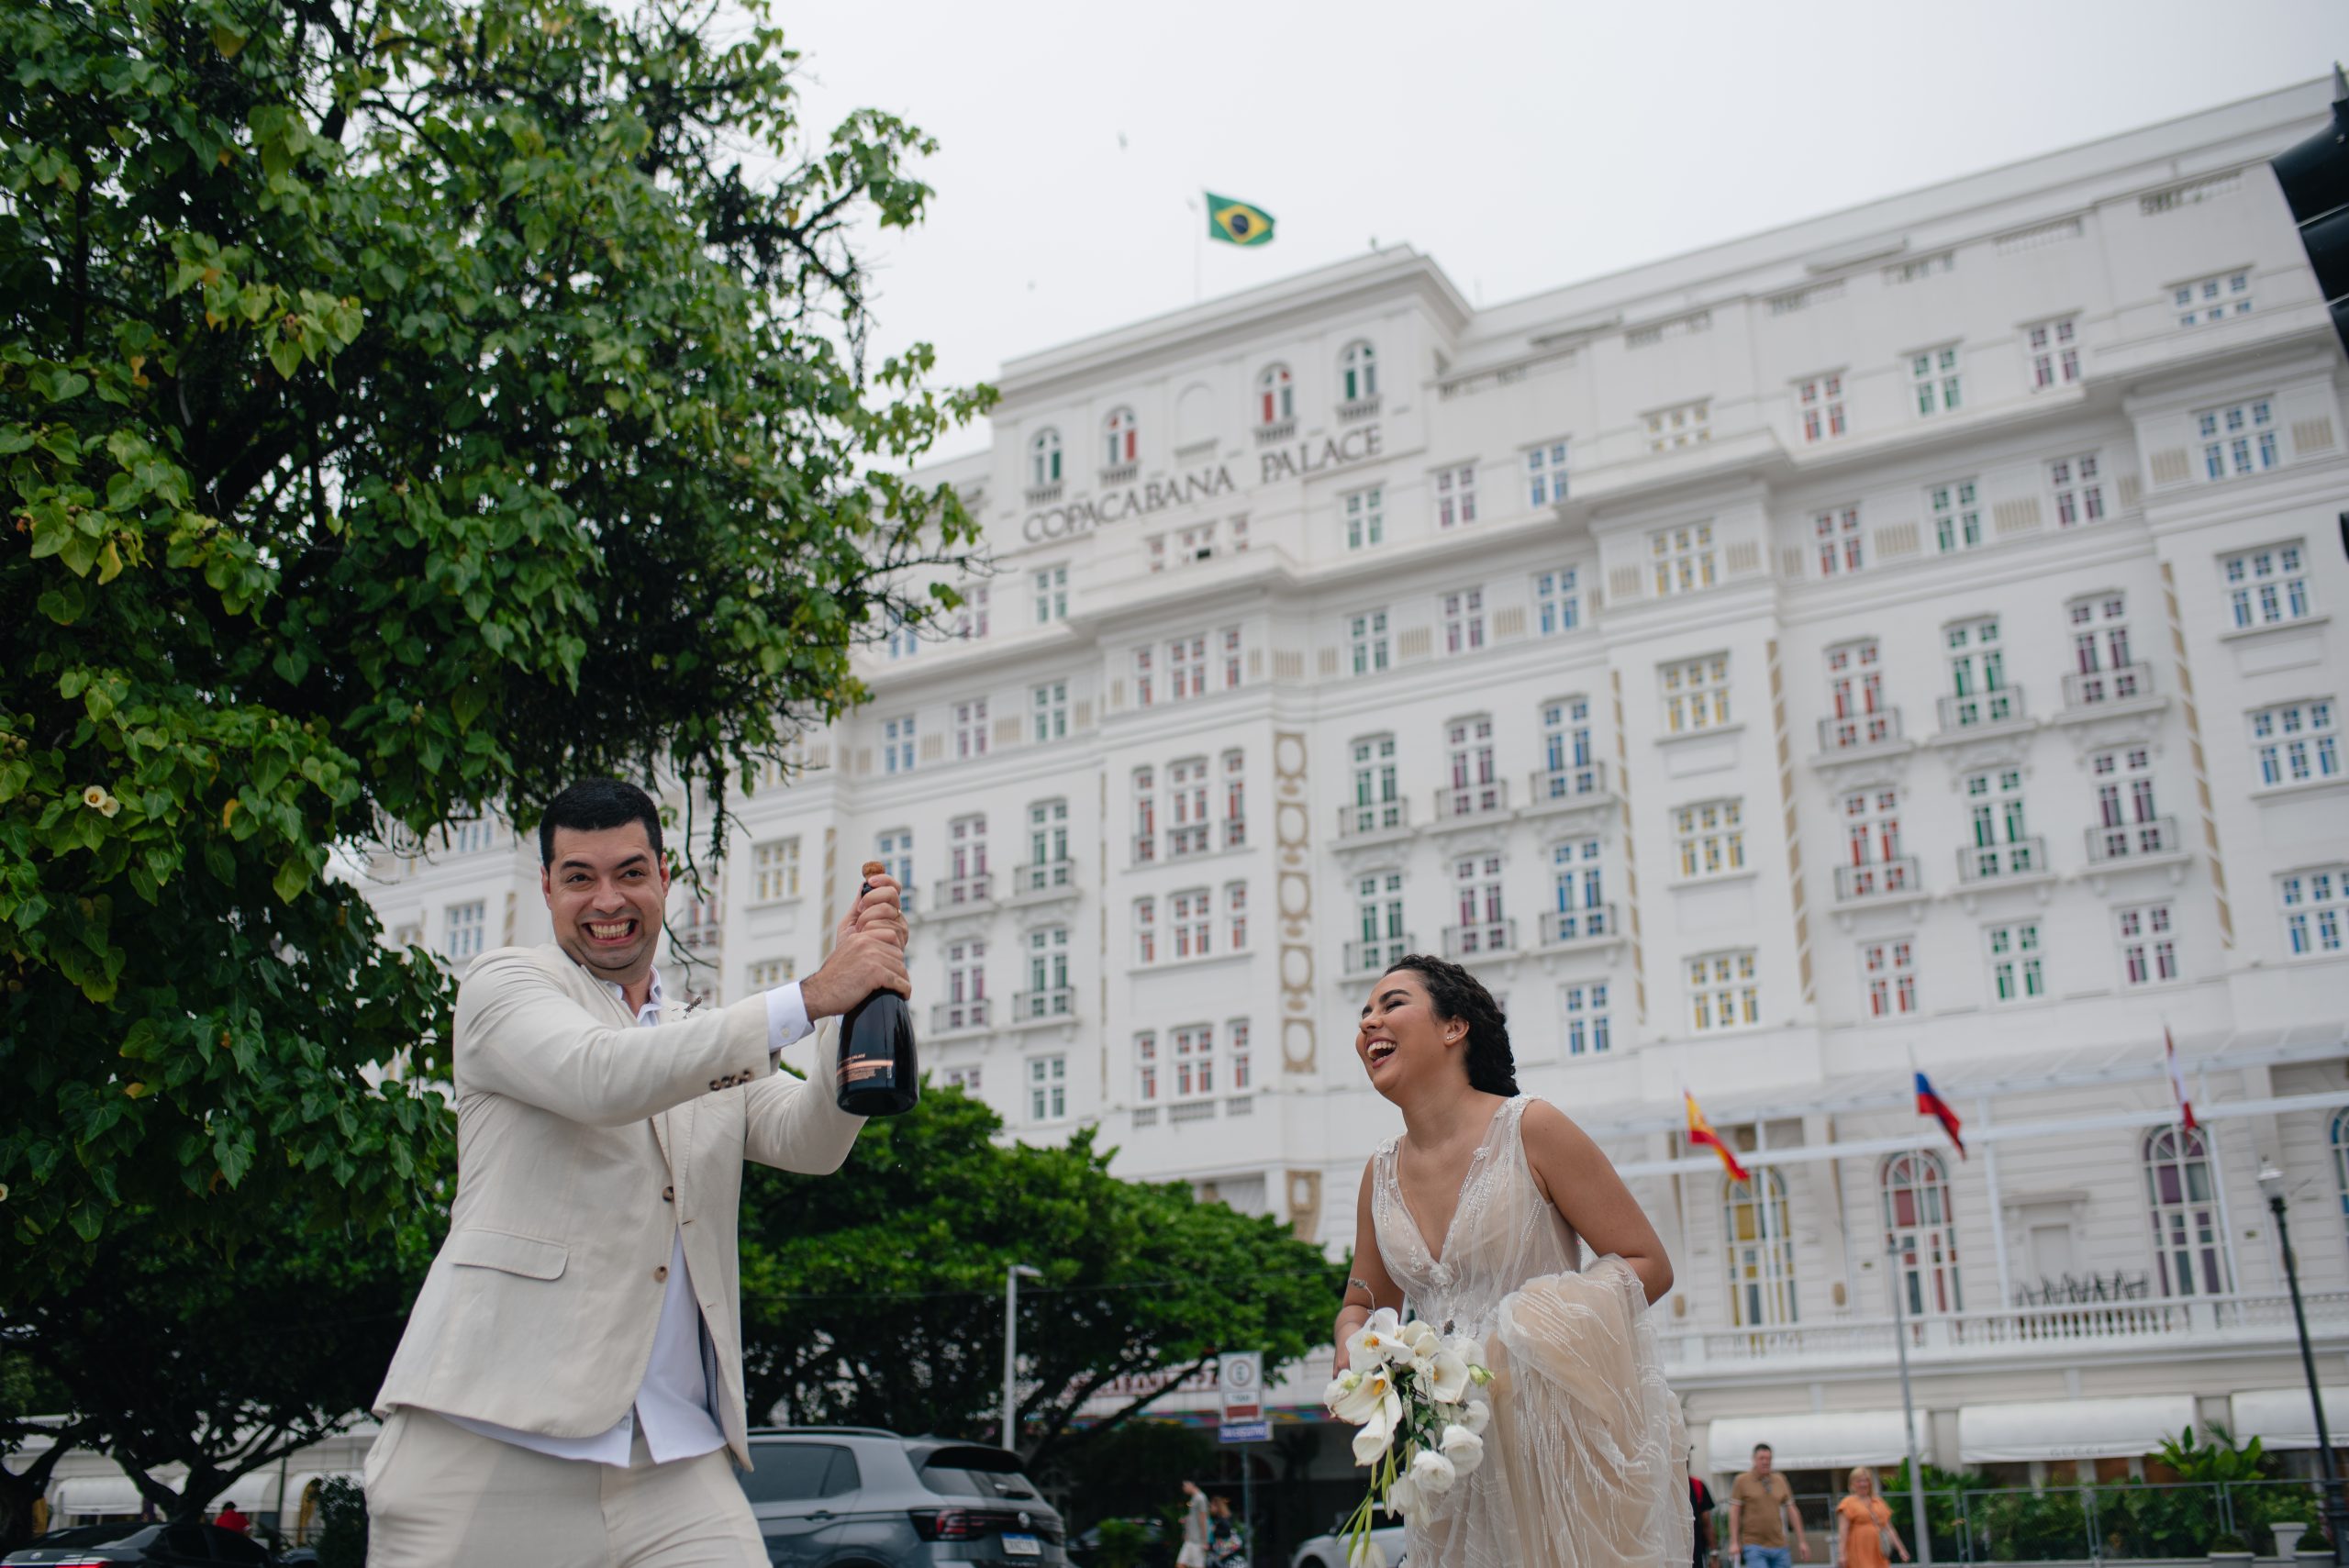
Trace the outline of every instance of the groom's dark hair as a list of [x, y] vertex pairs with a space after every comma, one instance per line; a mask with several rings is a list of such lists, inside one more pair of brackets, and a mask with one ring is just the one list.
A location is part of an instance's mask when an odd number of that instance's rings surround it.
[[657, 803], [641, 788], [616, 778], [595, 778], [573, 783], [557, 795], [548, 805], [538, 831], [543, 866], [552, 865], [554, 835], [558, 828], [594, 832], [622, 827], [632, 821], [641, 823], [656, 862], [662, 855], [662, 836]]
[[1429, 994], [1436, 1017], [1442, 1021], [1464, 1020], [1469, 1025], [1464, 1061], [1472, 1089], [1509, 1096], [1519, 1093], [1505, 1013], [1488, 991], [1466, 968], [1441, 958], [1410, 953], [1389, 966], [1388, 973], [1407, 970], [1418, 974]]

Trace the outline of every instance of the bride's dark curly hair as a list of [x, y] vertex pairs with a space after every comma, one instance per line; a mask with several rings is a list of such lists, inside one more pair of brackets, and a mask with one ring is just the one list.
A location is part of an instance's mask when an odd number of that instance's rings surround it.
[[1488, 991], [1465, 967], [1437, 957], [1409, 953], [1390, 966], [1388, 973], [1408, 971], [1417, 974], [1429, 994], [1436, 1018], [1444, 1022], [1462, 1020], [1469, 1025], [1464, 1059], [1472, 1089], [1509, 1097], [1519, 1093], [1505, 1013]]

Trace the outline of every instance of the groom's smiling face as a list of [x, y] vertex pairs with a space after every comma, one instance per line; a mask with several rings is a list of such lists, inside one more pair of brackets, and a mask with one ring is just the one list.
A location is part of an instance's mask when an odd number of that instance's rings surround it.
[[605, 981], [627, 984], [649, 972], [661, 931], [670, 880], [641, 824], [632, 821], [617, 828], [596, 830], [559, 828], [554, 831], [551, 862], [542, 872], [542, 884], [558, 943], [578, 962]]

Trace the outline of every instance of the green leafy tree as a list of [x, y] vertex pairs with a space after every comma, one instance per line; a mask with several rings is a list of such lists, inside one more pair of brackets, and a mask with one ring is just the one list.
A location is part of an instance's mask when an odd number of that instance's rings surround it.
[[[341, 1429], [372, 1401], [445, 1225], [445, 1217], [429, 1208], [418, 1218], [362, 1236], [289, 1211], [281, 1230], [244, 1240], [232, 1251], [173, 1234], [161, 1219], [112, 1226], [69, 1286], [43, 1294], [16, 1314], [11, 1329], [47, 1383], [36, 1403], [72, 1412], [89, 1443], [108, 1451], [162, 1517], [193, 1517], [245, 1476], [274, 1469], [284, 1458]], [[0, 1449], [50, 1422], [16, 1419], [0, 1410]], [[176, 1485], [158, 1473], [173, 1463], [186, 1468]]]
[[[752, 1411], [778, 1409], [791, 1421], [874, 1424], [911, 1432], [999, 1435], [1004, 1279], [1011, 1263], [1029, 1263], [1045, 1277], [1021, 1284], [1019, 1338], [1023, 1381], [1018, 1447], [1041, 1470], [1072, 1447], [1149, 1409], [1175, 1381], [1210, 1365], [1220, 1350], [1263, 1351], [1268, 1378], [1322, 1338], [1342, 1284], [1342, 1269], [1276, 1220], [1197, 1200], [1188, 1185], [1134, 1184], [1113, 1177], [1088, 1129], [1057, 1148], [999, 1142], [1000, 1118], [958, 1091], [930, 1089], [914, 1112], [867, 1125], [842, 1172], [818, 1179], [758, 1169], [745, 1184], [742, 1276], [746, 1377]], [[1080, 1429], [1072, 1423], [1086, 1401], [1115, 1387], [1130, 1390], [1107, 1418]]]
[[[789, 52], [756, 2], [726, 14], [570, 0], [46, 0], [0, 6], [0, 1319], [92, 1275], [116, 1237], [164, 1234], [228, 1244], [295, 1211], [333, 1235], [416, 1205], [447, 1118], [436, 1095], [450, 994], [435, 966], [385, 947], [358, 889], [326, 873], [332, 847], [504, 806], [527, 827], [533, 802], [583, 773], [660, 773], [724, 810], [729, 783], [859, 696], [848, 652], [890, 610], [918, 620], [953, 595], [890, 585], [948, 574], [975, 534], [955, 495], [905, 477], [916, 456], [993, 395], [930, 388], [928, 349], [868, 364], [859, 234], [917, 221], [930, 193], [909, 171], [930, 142], [898, 118], [859, 111], [825, 137], [801, 128]], [[406, 1060], [415, 1074], [377, 1079], [364, 1066]]]

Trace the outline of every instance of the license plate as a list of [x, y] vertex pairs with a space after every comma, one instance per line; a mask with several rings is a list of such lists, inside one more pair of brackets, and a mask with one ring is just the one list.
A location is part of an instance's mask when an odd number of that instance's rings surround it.
[[1008, 1557], [1041, 1557], [1041, 1543], [1039, 1538], [1032, 1535], [1006, 1533], [1000, 1538], [1005, 1554]]

